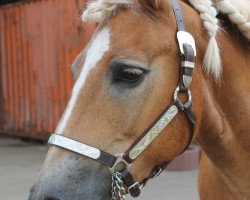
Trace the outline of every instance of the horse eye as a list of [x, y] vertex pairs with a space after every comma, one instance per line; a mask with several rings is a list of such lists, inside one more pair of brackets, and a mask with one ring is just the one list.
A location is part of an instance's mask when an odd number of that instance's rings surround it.
[[108, 71], [108, 76], [111, 81], [111, 85], [112, 84], [117, 87], [121, 88], [130, 89], [137, 87], [144, 79], [147, 73], [149, 73], [149, 70], [145, 69], [144, 66], [139, 66], [141, 65], [137, 63], [123, 62], [119, 60], [117, 60], [112, 62], [111, 63], [110, 68]]
[[121, 80], [129, 82], [135, 82], [139, 80], [142, 76], [143, 75], [143, 71], [141, 69], [137, 68], [129, 68], [122, 70], [121, 77], [120, 76]]
[[147, 71], [144, 69], [139, 67], [123, 65], [115, 65], [114, 69], [112, 73], [112, 77], [113, 83], [117, 84], [120, 86], [130, 87], [134, 87], [140, 84], [144, 78], [145, 74]]

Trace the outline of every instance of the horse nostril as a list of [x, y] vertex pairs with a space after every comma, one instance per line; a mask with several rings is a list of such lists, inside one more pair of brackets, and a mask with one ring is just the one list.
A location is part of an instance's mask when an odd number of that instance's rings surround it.
[[33, 193], [35, 190], [35, 185], [33, 185], [30, 189], [30, 193]]
[[60, 200], [60, 199], [53, 197], [44, 197], [44, 200]]

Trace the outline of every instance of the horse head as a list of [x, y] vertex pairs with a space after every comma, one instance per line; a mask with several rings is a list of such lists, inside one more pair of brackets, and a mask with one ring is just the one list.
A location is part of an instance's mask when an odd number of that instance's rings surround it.
[[[176, 105], [174, 95], [175, 90], [179, 101], [183, 104], [191, 99], [187, 91], [191, 91], [193, 109], [196, 115], [196, 124], [193, 138], [197, 135], [202, 114], [203, 104], [203, 76], [201, 67], [208, 40], [198, 13], [187, 4], [180, 2], [187, 31], [191, 33], [197, 42], [196, 50], [197, 54], [190, 88], [184, 92], [177, 95], [176, 89], [180, 80], [181, 52], [176, 38], [177, 28], [176, 17], [173, 11], [170, 1], [158, 0], [142, 0], [138, 1], [120, 0], [118, 1], [100, 1], [90, 4], [83, 16], [86, 19], [100, 22], [92, 39], [87, 46], [77, 57], [72, 66], [75, 81], [71, 98], [55, 132], [55, 139], [61, 139], [70, 138], [68, 145], [86, 144], [87, 150], [99, 154], [94, 159], [55, 145], [50, 146], [39, 178], [31, 189], [30, 200], [81, 199], [106, 200], [111, 198], [111, 178], [114, 174], [114, 170], [95, 160], [99, 155], [102, 151], [109, 155], [119, 155], [138, 146], [132, 144], [141, 139], [143, 134], [152, 128], [164, 111], [169, 111], [169, 105]], [[185, 113], [176, 111], [176, 107], [170, 112], [176, 112], [173, 117], [152, 140], [145, 138], [146, 148], [135, 156], [127, 155], [128, 159], [123, 158], [124, 154], [119, 157], [126, 165], [126, 169], [133, 177], [136, 182], [140, 182], [150, 175], [152, 169], [160, 164], [171, 160], [182, 152], [190, 141], [190, 124]]]

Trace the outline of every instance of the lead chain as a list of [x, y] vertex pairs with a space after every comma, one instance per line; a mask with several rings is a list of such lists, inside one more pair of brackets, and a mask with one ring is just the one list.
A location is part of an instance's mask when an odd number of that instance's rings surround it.
[[112, 189], [111, 192], [112, 196], [111, 200], [117, 200], [117, 198], [118, 196], [120, 200], [125, 200], [125, 193], [124, 182], [123, 184], [121, 173], [117, 172], [116, 171], [112, 177], [112, 186], [111, 184]]

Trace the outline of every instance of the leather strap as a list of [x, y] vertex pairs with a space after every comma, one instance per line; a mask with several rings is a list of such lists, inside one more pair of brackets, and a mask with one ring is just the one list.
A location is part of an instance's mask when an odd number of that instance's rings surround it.
[[176, 18], [176, 22], [178, 30], [180, 31], [184, 31], [186, 30], [184, 20], [183, 18], [183, 14], [179, 4], [178, 0], [171, 0], [171, 4]]
[[147, 177], [143, 179], [140, 183], [140, 184], [143, 188], [151, 178], [152, 179], [158, 176], [162, 173], [162, 171], [166, 169], [166, 168], [172, 161], [173, 160], [169, 160], [167, 161], [166, 161], [159, 165], [155, 166], [155, 167]]
[[116, 157], [108, 153], [101, 150], [101, 153], [99, 158], [97, 159], [96, 160], [101, 163], [111, 168], [113, 167], [117, 159]]
[[193, 70], [194, 68], [195, 56], [194, 51], [192, 46], [188, 44], [184, 44], [183, 47], [184, 53], [180, 69], [180, 91], [187, 91], [192, 81]]
[[189, 124], [190, 129], [189, 138], [187, 143], [185, 147], [181, 153], [179, 154], [182, 154], [190, 145], [192, 141], [194, 132], [194, 129], [196, 121], [196, 117], [190, 101], [188, 101], [184, 104], [178, 99], [177, 99], [174, 104], [178, 107], [179, 110], [183, 111]]
[[[194, 64], [195, 55], [194, 50], [191, 45], [185, 44], [183, 44], [183, 48], [184, 54], [183, 53], [182, 63], [183, 63], [180, 69], [180, 91], [187, 91], [188, 87], [189, 87], [192, 80], [192, 77], [193, 67], [190, 67], [193, 63]], [[178, 31], [186, 31], [184, 20], [183, 18], [183, 14], [179, 4], [179, 1], [177, 0], [171, 0], [172, 8], [174, 12], [176, 18], [177, 28]]]

